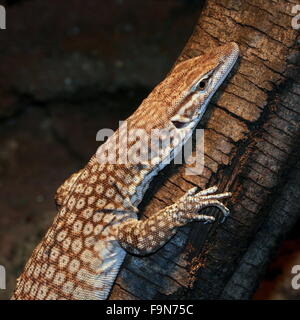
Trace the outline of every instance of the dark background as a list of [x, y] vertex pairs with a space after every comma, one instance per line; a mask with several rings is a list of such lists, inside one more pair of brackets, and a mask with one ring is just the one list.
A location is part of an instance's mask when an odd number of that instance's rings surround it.
[[[84, 165], [97, 148], [96, 133], [102, 128], [117, 128], [119, 120], [123, 120], [135, 110], [142, 100], [165, 75], [173, 64], [189, 37], [200, 13], [204, 1], [190, 0], [157, 1], [123, 0], [102, 1], [96, 0], [42, 0], [18, 0], [12, 1], [0, 1], [7, 8], [7, 30], [0, 30], [0, 182], [0, 264], [7, 268], [7, 290], [0, 290], [0, 300], [9, 298], [15, 285], [16, 277], [22, 270], [27, 259], [51, 223], [56, 212], [53, 197], [58, 186], [72, 173]], [[282, 247], [279, 256], [274, 260], [255, 298], [289, 298], [289, 278], [290, 266], [296, 256], [300, 242], [296, 228]]]

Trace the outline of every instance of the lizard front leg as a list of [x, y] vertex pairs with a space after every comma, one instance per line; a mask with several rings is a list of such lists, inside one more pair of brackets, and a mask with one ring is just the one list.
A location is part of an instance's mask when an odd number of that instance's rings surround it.
[[218, 194], [213, 194], [217, 189], [217, 187], [212, 187], [210, 188], [196, 193], [197, 188], [193, 188], [191, 189], [175, 203], [161, 210], [146, 220], [129, 219], [120, 224], [117, 231], [117, 238], [121, 246], [126, 250], [134, 254], [145, 255], [153, 252], [161, 247], [176, 233], [178, 228], [185, 225], [190, 222], [195, 221], [213, 222], [216, 219], [212, 216], [197, 213], [200, 210], [210, 206], [216, 206], [223, 212], [224, 218], [229, 215], [229, 209], [224, 206], [219, 200], [232, 196], [229, 192]]

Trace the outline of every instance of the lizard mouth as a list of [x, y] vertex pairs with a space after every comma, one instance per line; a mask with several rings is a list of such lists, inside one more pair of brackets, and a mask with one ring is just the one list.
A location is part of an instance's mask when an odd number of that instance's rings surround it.
[[181, 129], [187, 126], [188, 124], [188, 122], [185, 122], [177, 120], [173, 120], [172, 122], [174, 126], [178, 129]]
[[187, 127], [192, 125], [199, 120], [200, 108], [199, 106], [196, 110], [194, 110], [192, 114], [178, 114], [174, 116], [171, 120], [172, 124], [178, 129], [183, 129]]
[[178, 115], [174, 117], [173, 117], [171, 121], [175, 128], [176, 127], [178, 129], [182, 129], [187, 127], [187, 126], [191, 124], [197, 119], [198, 115], [197, 111], [191, 118], [189, 117], [182, 116]]

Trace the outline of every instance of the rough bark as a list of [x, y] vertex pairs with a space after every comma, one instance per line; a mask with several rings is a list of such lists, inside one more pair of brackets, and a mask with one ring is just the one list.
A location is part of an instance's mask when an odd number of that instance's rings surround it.
[[[110, 299], [247, 299], [253, 294], [275, 249], [299, 216], [300, 178], [300, 167], [297, 155], [299, 146], [300, 94], [300, 66], [298, 34], [291, 26], [293, 1], [252, 0], [242, 1], [217, 0], [206, 2], [191, 38], [177, 61], [181, 61], [200, 54], [210, 48], [229, 41], [237, 41], [241, 50], [241, 58], [231, 77], [214, 98], [200, 126], [205, 128], [205, 168], [201, 176], [185, 176], [185, 166], [168, 166], [153, 183], [140, 208], [144, 218], [178, 199], [186, 190], [195, 185], [204, 188], [217, 184], [220, 190], [230, 190], [235, 194], [227, 204], [231, 210], [231, 215], [224, 224], [204, 225], [200, 223], [194, 223], [181, 229], [171, 241], [155, 254], [142, 258], [128, 255], [123, 265], [111, 294]], [[212, 209], [208, 213], [217, 213]]]

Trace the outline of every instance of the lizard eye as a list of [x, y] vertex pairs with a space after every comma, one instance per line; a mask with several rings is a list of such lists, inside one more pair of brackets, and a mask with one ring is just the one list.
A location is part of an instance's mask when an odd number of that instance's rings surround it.
[[210, 71], [210, 72], [203, 76], [195, 86], [194, 88], [196, 88], [193, 90], [200, 91], [204, 91], [209, 85], [211, 81], [212, 77], [211, 77], [213, 73], [213, 71]]
[[198, 84], [196, 88], [196, 90], [200, 90], [201, 91], [205, 90], [208, 85], [209, 82], [208, 79], [202, 79]]

